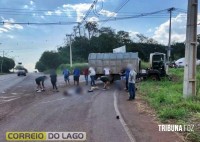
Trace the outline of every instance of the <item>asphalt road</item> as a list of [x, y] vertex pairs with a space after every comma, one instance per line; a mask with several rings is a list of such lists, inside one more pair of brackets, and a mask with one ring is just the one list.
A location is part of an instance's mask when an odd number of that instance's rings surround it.
[[[114, 94], [116, 91], [114, 87], [113, 87], [106, 91], [100, 89], [90, 93], [85, 92], [89, 89], [89, 86], [86, 86], [83, 82], [82, 86], [85, 93], [81, 94], [73, 94], [66, 96], [63, 95], [63, 91], [66, 90], [70, 91], [74, 90], [74, 85], [66, 86], [63, 80], [62, 76], [58, 78], [58, 85], [60, 92], [56, 93], [52, 91], [51, 85], [49, 79], [45, 83], [46, 87], [46, 91], [41, 93], [35, 93], [35, 84], [34, 79], [41, 74], [33, 73], [28, 75], [25, 77], [18, 77], [14, 74], [15, 75], [0, 76], [1, 83], [0, 108], [0, 141], [2, 142], [6, 141], [5, 138], [5, 133], [11, 131], [40, 131], [55, 132], [59, 131], [63, 132], [70, 131], [79, 131], [87, 133], [87, 142], [127, 142], [131, 141], [127, 133], [127, 130], [119, 119], [116, 119], [116, 109], [114, 106]], [[100, 83], [98, 88], [102, 88], [102, 84]], [[80, 80], [83, 80], [82, 76]]]

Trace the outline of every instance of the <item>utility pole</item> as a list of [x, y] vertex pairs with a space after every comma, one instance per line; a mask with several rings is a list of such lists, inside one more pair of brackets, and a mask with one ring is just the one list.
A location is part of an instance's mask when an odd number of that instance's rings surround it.
[[185, 52], [185, 63], [184, 72], [183, 91], [183, 97], [186, 98], [196, 94], [196, 68], [197, 50], [197, 27], [198, 9], [198, 0], [188, 0], [188, 4], [187, 19], [186, 39]]
[[172, 11], [176, 9], [173, 7], [169, 9], [168, 10], [169, 14], [170, 13], [169, 28], [169, 39], [168, 43], [167, 56], [167, 63], [168, 61], [166, 72], [167, 70], [167, 74], [168, 74], [169, 66], [168, 64], [170, 63], [171, 53], [171, 23], [172, 15]]
[[71, 43], [71, 39], [72, 35], [70, 34], [69, 34], [65, 36], [69, 37], [69, 40], [70, 44], [69, 42], [70, 48], [70, 67], [72, 67], [72, 52]]

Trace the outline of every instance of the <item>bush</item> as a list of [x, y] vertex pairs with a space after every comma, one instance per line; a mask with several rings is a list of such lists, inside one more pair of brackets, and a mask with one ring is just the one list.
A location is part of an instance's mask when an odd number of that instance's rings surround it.
[[160, 109], [159, 116], [162, 120], [171, 119], [182, 119], [186, 117], [187, 115], [187, 110], [183, 108], [179, 108], [169, 107], [170, 108], [165, 108], [161, 110]]
[[88, 67], [88, 63], [75, 63], [75, 65], [74, 63], [72, 67], [70, 67], [70, 64], [62, 64], [57, 68], [57, 72], [58, 74], [62, 74], [63, 69], [67, 68], [68, 69], [69, 69], [71, 73], [72, 73], [72, 72], [75, 68], [79, 68], [81, 71], [82, 72], [84, 68]]

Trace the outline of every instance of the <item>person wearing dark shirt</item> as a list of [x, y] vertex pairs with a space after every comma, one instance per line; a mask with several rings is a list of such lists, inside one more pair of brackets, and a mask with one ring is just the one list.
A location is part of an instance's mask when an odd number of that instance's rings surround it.
[[83, 70], [83, 74], [85, 78], [86, 84], [87, 86], [88, 84], [88, 78], [89, 72], [88, 68], [86, 68]]
[[54, 91], [58, 92], [58, 89], [56, 84], [57, 80], [57, 75], [55, 70], [52, 70], [50, 74], [51, 82], [53, 87], [53, 91], [56, 90]]
[[45, 91], [44, 82], [47, 78], [46, 76], [41, 76], [37, 78], [36, 77], [35, 81], [37, 85], [37, 90], [36, 91], [38, 92]]
[[74, 86], [76, 82], [78, 86], [79, 84], [80, 70], [77, 68], [75, 68], [73, 72], [74, 80]]

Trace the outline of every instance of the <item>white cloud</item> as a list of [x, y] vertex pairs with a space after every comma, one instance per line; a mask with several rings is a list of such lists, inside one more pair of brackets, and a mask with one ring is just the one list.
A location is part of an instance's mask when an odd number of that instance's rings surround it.
[[151, 28], [147, 30], [147, 33], [149, 33], [153, 32], [153, 29]]
[[44, 16], [40, 16], [41, 19], [45, 19], [45, 17]]
[[34, 2], [31, 0], [30, 3], [30, 5], [34, 5]]
[[3, 17], [1, 17], [2, 21], [6, 22], [4, 24], [0, 29], [0, 33], [8, 32], [16, 29], [20, 30], [24, 29], [22, 28], [24, 27], [18, 24], [9, 24], [15, 22], [15, 20], [11, 18], [10, 19], [6, 19]]
[[45, 12], [45, 15], [52, 15], [54, 13], [52, 11], [49, 11]]
[[102, 9], [99, 13], [100, 14], [107, 17], [116, 17], [117, 15], [117, 13], [106, 10]]
[[77, 15], [77, 22], [80, 22], [84, 17], [85, 16], [84, 13], [90, 8], [91, 4], [84, 3], [80, 3], [78, 4], [73, 4], [75, 5], [69, 4], [67, 4], [63, 5], [64, 10], [75, 10]]
[[90, 17], [88, 20], [88, 21], [93, 22], [93, 21], [98, 22], [99, 20], [99, 18], [95, 17]]
[[[180, 14], [176, 16], [177, 17], [172, 18], [172, 34], [171, 36], [172, 42], [181, 42], [185, 41], [186, 35], [186, 29], [187, 15], [185, 14]], [[166, 45], [168, 44], [169, 34], [169, 20], [165, 22], [160, 25], [161, 26], [156, 27], [154, 34], [152, 38], [153, 38], [158, 41], [158, 42]], [[200, 20], [200, 17], [198, 17], [198, 24]], [[199, 34], [200, 30], [198, 27], [198, 32]]]
[[129, 35], [131, 39], [135, 41], [136, 39], [137, 41], [137, 36], [136, 35], [141, 33], [134, 31], [129, 31]]
[[31, 0], [28, 4], [24, 5], [23, 8], [26, 9], [32, 10], [36, 8], [36, 7], [35, 3]]
[[55, 14], [57, 15], [61, 15], [62, 13], [62, 11], [60, 10], [55, 10]]
[[29, 6], [28, 5], [24, 5], [23, 8], [25, 9], [29, 9]]
[[7, 32], [8, 32], [8, 30], [4, 28], [0, 28], [0, 33]]
[[15, 37], [12, 35], [7, 35], [8, 38], [13, 39]]

